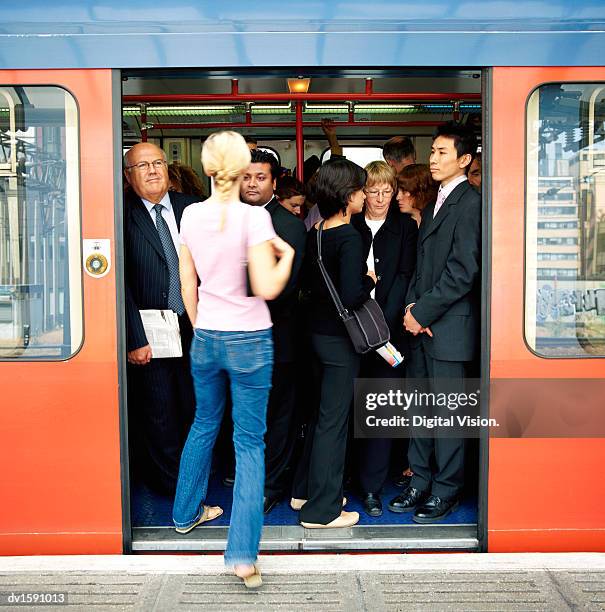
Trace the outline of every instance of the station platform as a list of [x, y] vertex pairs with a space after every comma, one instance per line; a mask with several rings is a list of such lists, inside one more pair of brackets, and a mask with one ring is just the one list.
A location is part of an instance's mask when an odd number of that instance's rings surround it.
[[0, 557], [0, 603], [4, 605], [8, 593], [63, 593], [67, 595], [67, 605], [40, 606], [16, 605], [6, 608], [17, 610], [79, 610], [186, 611], [202, 610], [257, 611], [285, 610], [334, 611], [526, 611], [605, 611], [605, 554], [587, 553], [539, 554], [458, 554], [337, 554], [261, 555], [259, 562], [264, 581], [262, 589], [250, 591], [223, 567], [222, 555], [173, 555]]

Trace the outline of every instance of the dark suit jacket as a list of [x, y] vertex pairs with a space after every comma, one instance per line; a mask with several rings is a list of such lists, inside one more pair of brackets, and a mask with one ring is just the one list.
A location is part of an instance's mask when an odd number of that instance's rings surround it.
[[438, 360], [451, 361], [471, 361], [474, 356], [479, 323], [479, 287], [481, 220], [481, 198], [466, 180], [454, 189], [433, 220], [434, 204], [425, 209], [419, 232], [416, 270], [409, 287], [405, 304], [416, 302], [411, 311], [414, 317], [423, 327], [430, 326], [434, 335], [432, 339], [426, 334], [418, 335], [415, 340], [421, 342], [427, 354]]
[[[382, 308], [393, 338], [401, 336], [406, 294], [416, 263], [416, 254], [418, 231], [416, 222], [408, 215], [400, 213], [398, 208], [391, 206], [384, 223], [375, 235], [373, 243], [373, 251], [375, 270], [378, 280], [375, 292], [375, 299]], [[366, 260], [373, 241], [371, 231], [365, 221], [365, 212], [351, 216], [351, 224], [360, 233], [364, 246], [364, 253]]]
[[289, 281], [281, 294], [274, 300], [267, 302], [270, 311], [273, 324], [274, 354], [274, 362], [293, 362], [295, 355], [293, 314], [297, 299], [298, 285], [298, 279], [302, 264], [306, 243], [306, 230], [303, 222], [279, 204], [278, 200], [274, 197], [266, 206], [266, 210], [270, 213], [273, 225], [278, 236], [290, 244], [295, 250], [295, 256]]
[[[159, 235], [151, 217], [142, 201], [133, 191], [125, 196], [125, 221], [124, 225], [126, 304], [127, 350], [131, 351], [144, 346], [148, 343], [139, 313], [139, 309], [166, 309], [169, 284], [169, 273]], [[179, 230], [184, 207], [200, 199], [170, 191], [169, 195]]]

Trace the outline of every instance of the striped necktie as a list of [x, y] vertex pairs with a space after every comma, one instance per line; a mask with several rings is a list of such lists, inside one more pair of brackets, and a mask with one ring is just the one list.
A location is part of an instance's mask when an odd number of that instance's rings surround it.
[[178, 257], [167, 222], [162, 215], [163, 204], [155, 204], [153, 208], [156, 214], [156, 226], [164, 252], [169, 272], [169, 285], [167, 305], [172, 310], [181, 316], [185, 311], [184, 303], [182, 299], [179, 274], [179, 262]]
[[433, 215], [433, 219], [435, 217], [442, 206], [446, 198], [444, 196], [444, 191], [442, 187], [440, 187], [438, 193], [436, 202]]

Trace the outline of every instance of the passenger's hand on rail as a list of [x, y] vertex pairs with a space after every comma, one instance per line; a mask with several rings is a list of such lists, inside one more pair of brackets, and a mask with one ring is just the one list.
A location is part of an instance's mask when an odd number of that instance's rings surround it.
[[281, 238], [277, 236], [270, 242], [274, 253], [278, 260], [284, 257], [294, 257], [295, 252], [292, 246]]
[[416, 336], [417, 335], [425, 330], [416, 320], [412, 314], [410, 309], [408, 309], [405, 314], [404, 319], [404, 325], [405, 329], [411, 333]]
[[374, 271], [370, 270], [368, 270], [367, 275], [370, 276], [376, 285], [378, 281], [377, 278], [377, 277]]
[[139, 348], [128, 352], [128, 362], [135, 365], [145, 365], [151, 361], [152, 355], [152, 350], [149, 344]]

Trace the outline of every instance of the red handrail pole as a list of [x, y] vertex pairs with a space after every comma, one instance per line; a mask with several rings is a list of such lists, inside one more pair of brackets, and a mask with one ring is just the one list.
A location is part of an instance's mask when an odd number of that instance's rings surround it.
[[368, 96], [373, 94], [373, 82], [372, 78], [366, 78], [365, 83], [365, 92]]
[[147, 138], [148, 134], [147, 127], [142, 126], [146, 126], [147, 120], [147, 115], [146, 108], [145, 104], [141, 104], [141, 142], [147, 142]]
[[[247, 122], [229, 123], [225, 122], [207, 123], [154, 123], [152, 130], [159, 130], [210, 129], [239, 129], [252, 127], [256, 129], [261, 128], [291, 128], [296, 127], [296, 123], [291, 121], [289, 122]], [[422, 121], [366, 121], [360, 122], [356, 121], [350, 122], [351, 121], [334, 122], [335, 127], [435, 127], [443, 124], [446, 121]], [[302, 122], [303, 128], [308, 127], [320, 127], [322, 123], [318, 121]]]
[[303, 105], [302, 101], [298, 100], [296, 102], [296, 138], [297, 176], [298, 180], [303, 181], [304, 148], [303, 131]]
[[465, 93], [405, 92], [392, 93], [332, 93], [281, 93], [247, 94], [173, 94], [151, 95], [127, 95], [122, 98], [125, 103], [164, 103], [230, 101], [250, 102], [263, 101], [388, 101], [430, 102], [437, 101], [451, 102], [455, 100], [468, 101], [481, 99], [481, 93]]
[[232, 79], [231, 82], [231, 95], [236, 96], [239, 94], [238, 81], [238, 79]]

